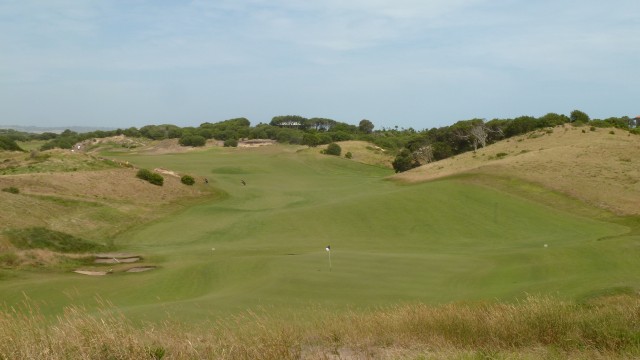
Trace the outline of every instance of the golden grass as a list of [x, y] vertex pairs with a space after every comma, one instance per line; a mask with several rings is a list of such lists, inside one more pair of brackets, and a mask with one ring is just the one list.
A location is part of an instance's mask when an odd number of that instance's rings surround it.
[[[353, 141], [342, 141], [337, 143], [341, 148], [341, 157], [344, 158], [346, 153], [350, 152], [352, 155], [351, 161], [355, 161], [360, 163], [392, 169], [392, 162], [395, 157], [387, 151], [371, 143], [363, 141], [351, 140]], [[327, 148], [327, 144], [315, 147], [300, 147], [299, 151], [307, 153], [316, 154], [319, 156], [326, 156], [324, 155], [319, 155], [321, 151]]]
[[0, 188], [13, 186], [21, 190], [18, 195], [0, 191], [0, 216], [3, 220], [0, 231], [9, 228], [44, 227], [78, 236], [82, 235], [98, 241], [118, 233], [137, 223], [154, 219], [163, 214], [162, 210], [186, 199], [195, 199], [210, 195], [209, 190], [196, 186], [184, 186], [177, 177], [166, 176], [163, 187], [152, 185], [135, 177], [136, 170], [128, 168], [118, 168], [110, 170], [12, 175], [0, 176]]
[[158, 324], [133, 324], [109, 305], [103, 304], [101, 313], [91, 315], [79, 308], [69, 308], [53, 322], [45, 318], [28, 302], [20, 309], [5, 309], [0, 312], [0, 359], [294, 359], [455, 359], [492, 358], [519, 359], [564, 358], [582, 359], [637, 358], [640, 354], [640, 298], [636, 295], [618, 295], [581, 304], [545, 297], [531, 297], [514, 304], [498, 303], [427, 305], [401, 305], [369, 312], [333, 313], [325, 309], [313, 309], [314, 318], [302, 320], [280, 319], [263, 312], [259, 314], [249, 312], [214, 323], [195, 326], [169, 322]]
[[570, 196], [593, 206], [621, 215], [640, 215], [640, 160], [640, 137], [623, 130], [617, 129], [610, 133], [611, 129], [597, 129], [593, 132], [587, 127], [575, 127], [566, 125], [550, 129], [542, 130], [502, 141], [480, 149], [476, 153], [467, 152], [448, 159], [428, 164], [392, 177], [400, 181], [415, 182], [432, 180], [449, 176], [469, 173], [521, 179]]

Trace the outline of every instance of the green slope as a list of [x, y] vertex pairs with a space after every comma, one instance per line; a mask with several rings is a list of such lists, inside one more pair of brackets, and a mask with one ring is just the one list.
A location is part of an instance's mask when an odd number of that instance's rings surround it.
[[[114, 241], [130, 252], [143, 254], [147, 260], [160, 266], [156, 271], [89, 278], [74, 274], [20, 274], [19, 278], [0, 281], [0, 290], [6, 303], [16, 303], [24, 295], [47, 302], [42, 306], [55, 314], [64, 303], [93, 304], [96, 296], [110, 301], [134, 318], [158, 320], [170, 313], [183, 320], [196, 320], [262, 306], [276, 312], [321, 304], [338, 308], [361, 308], [403, 302], [442, 302], [484, 299], [515, 299], [527, 293], [550, 293], [575, 298], [617, 287], [639, 287], [638, 236], [624, 236], [629, 227], [573, 215], [503, 192], [457, 180], [448, 180], [406, 186], [384, 180], [390, 171], [334, 157], [297, 153], [293, 147], [275, 147], [259, 149], [217, 149], [182, 154], [150, 156], [130, 155], [125, 158], [140, 167], [163, 167], [204, 178], [228, 194], [224, 200], [194, 206], [167, 218], [123, 234]], [[325, 246], [331, 244], [331, 272]]]

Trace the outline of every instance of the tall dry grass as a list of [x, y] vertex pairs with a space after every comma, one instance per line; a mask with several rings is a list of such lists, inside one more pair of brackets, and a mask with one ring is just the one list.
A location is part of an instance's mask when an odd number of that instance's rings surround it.
[[640, 358], [640, 296], [618, 295], [582, 304], [545, 297], [531, 297], [516, 303], [449, 304], [440, 306], [418, 305], [401, 305], [369, 312], [354, 312], [334, 314], [325, 309], [310, 309], [303, 320], [284, 320], [266, 312], [258, 314], [250, 312], [205, 325], [190, 325], [171, 322], [141, 325], [132, 323], [110, 305], [104, 304], [100, 313], [91, 314], [79, 308], [71, 307], [55, 320], [47, 319], [28, 302], [20, 308], [4, 308], [0, 315], [0, 359], [293, 359], [507, 359], [572, 358], [579, 359]]

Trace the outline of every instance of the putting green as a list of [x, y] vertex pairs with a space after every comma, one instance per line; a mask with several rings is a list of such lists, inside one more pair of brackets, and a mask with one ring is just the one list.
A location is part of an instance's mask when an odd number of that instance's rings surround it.
[[[276, 146], [256, 149], [236, 149], [216, 148], [205, 151], [165, 155], [119, 155], [140, 167], [161, 167], [209, 179], [209, 185], [229, 194], [224, 199], [192, 206], [169, 217], [122, 234], [114, 241], [126, 252], [140, 254], [159, 268], [136, 274], [120, 273], [99, 277], [66, 274], [21, 273], [15, 278], [0, 281], [0, 291], [8, 304], [16, 303], [25, 295], [43, 303], [43, 309], [54, 314], [65, 304], [94, 305], [96, 296], [111, 302], [133, 318], [152, 320], [164, 319], [167, 313], [186, 321], [219, 316], [261, 306], [276, 312], [322, 304], [339, 309], [378, 306], [402, 302], [442, 302], [487, 299], [514, 299], [529, 293], [552, 293], [562, 297], [576, 298], [607, 289], [638, 286], [638, 236], [626, 235], [630, 227], [562, 212], [510, 194], [457, 180], [446, 180], [414, 185], [400, 185], [384, 179], [391, 171], [338, 158], [297, 151], [295, 147]], [[331, 254], [324, 250], [330, 244]]]

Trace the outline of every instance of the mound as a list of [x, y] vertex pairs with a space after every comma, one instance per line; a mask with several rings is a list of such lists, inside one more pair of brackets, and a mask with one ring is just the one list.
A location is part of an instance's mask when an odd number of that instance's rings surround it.
[[103, 239], [141, 221], [152, 219], [158, 215], [159, 210], [184, 199], [197, 198], [208, 194], [206, 190], [181, 184], [180, 179], [172, 176], [165, 176], [164, 186], [155, 186], [135, 177], [136, 170], [132, 168], [113, 168], [108, 170], [10, 175], [0, 176], [0, 188], [16, 187], [20, 190], [19, 195], [0, 191], [0, 216], [3, 220], [3, 228], [46, 227], [50, 229], [84, 237]]
[[[369, 142], [352, 140], [353, 141], [344, 141], [336, 143], [341, 147], [341, 156], [344, 157], [348, 152], [352, 155], [351, 160], [361, 163], [371, 165], [387, 168], [392, 168], [391, 164], [394, 158], [394, 156], [388, 153], [383, 149]], [[301, 150], [307, 153], [314, 153], [319, 154], [322, 149], [326, 149], [327, 145], [314, 147], [306, 147]]]
[[640, 215], [640, 159], [637, 155], [640, 151], [640, 137], [618, 129], [597, 129], [591, 132], [588, 127], [578, 128], [566, 125], [505, 140], [478, 150], [476, 153], [470, 152], [430, 164], [393, 176], [393, 179], [409, 182], [421, 182], [459, 174], [484, 174], [509, 178], [512, 177], [535, 183], [547, 188], [558, 191], [597, 207], [622, 215]]

